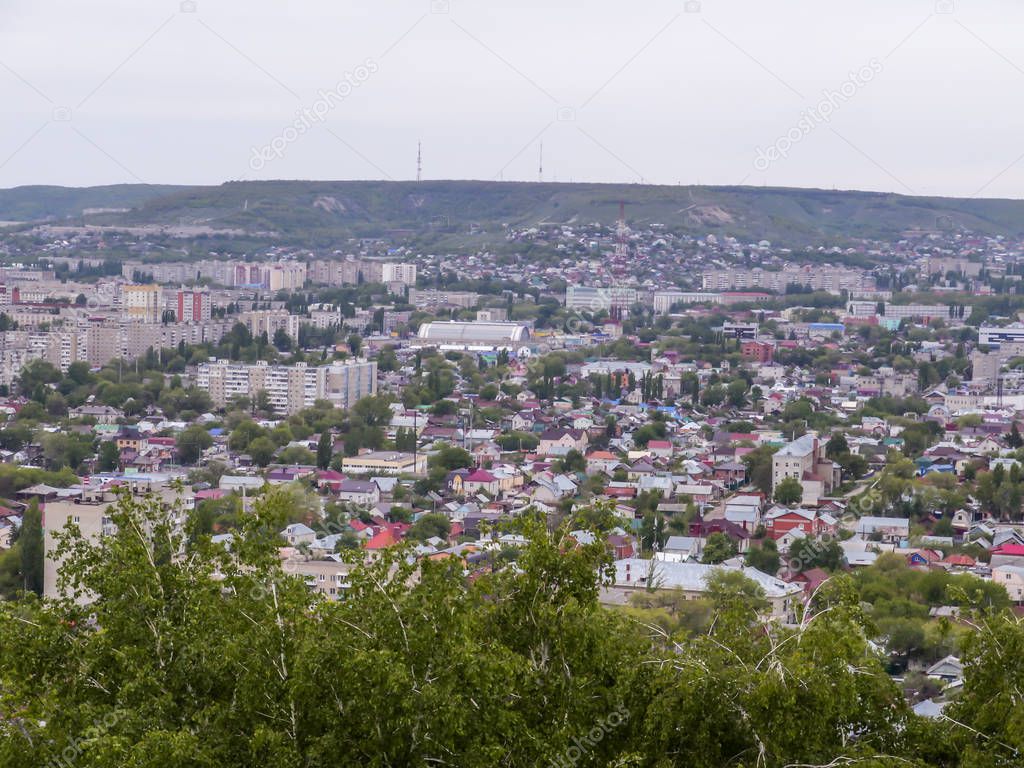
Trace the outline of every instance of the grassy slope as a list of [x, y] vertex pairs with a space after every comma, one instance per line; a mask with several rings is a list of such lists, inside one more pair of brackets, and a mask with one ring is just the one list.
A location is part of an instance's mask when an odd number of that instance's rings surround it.
[[528, 224], [543, 222], [612, 222], [617, 218], [619, 201], [625, 201], [627, 219], [634, 224], [661, 223], [678, 232], [731, 234], [746, 240], [763, 238], [793, 245], [827, 242], [853, 236], [892, 237], [907, 229], [960, 226], [985, 234], [1024, 235], [1024, 200], [929, 198], [852, 191], [743, 187], [704, 187], [454, 181], [399, 182], [362, 181], [346, 182], [271, 181], [267, 182], [234, 182], [215, 187], [170, 187], [127, 185], [78, 189], [54, 187], [25, 187], [0, 191], [0, 220], [19, 220], [66, 216], [77, 218], [84, 207], [133, 207], [130, 213], [103, 217], [112, 223], [173, 223], [184, 221], [281, 233], [288, 238], [327, 240], [348, 235], [376, 235], [398, 228], [455, 227], [475, 222], [490, 228], [503, 223]]

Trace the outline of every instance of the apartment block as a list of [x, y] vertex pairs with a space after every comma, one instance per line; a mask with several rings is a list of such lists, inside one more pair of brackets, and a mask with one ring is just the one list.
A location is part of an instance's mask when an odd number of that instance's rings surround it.
[[316, 400], [328, 400], [337, 407], [348, 408], [361, 398], [375, 394], [377, 390], [377, 364], [373, 361], [344, 361], [316, 367], [301, 363], [292, 366], [270, 365], [265, 362], [246, 364], [215, 360], [198, 366], [196, 386], [207, 391], [216, 405], [225, 406], [234, 396], [255, 399], [259, 392], [266, 392], [272, 408], [280, 414], [292, 414], [312, 406]]
[[568, 309], [582, 310], [594, 313], [604, 310], [610, 312], [627, 310], [634, 304], [638, 302], [638, 293], [634, 288], [618, 287], [593, 287], [577, 285], [569, 285], [566, 290], [566, 305]]
[[157, 323], [161, 318], [161, 292], [159, 286], [155, 285], [126, 285], [121, 287], [121, 304], [123, 316], [127, 319], [136, 322]]
[[212, 299], [208, 289], [191, 289], [181, 288], [176, 295], [176, 318], [178, 322], [189, 323], [200, 322], [210, 320], [212, 313]]

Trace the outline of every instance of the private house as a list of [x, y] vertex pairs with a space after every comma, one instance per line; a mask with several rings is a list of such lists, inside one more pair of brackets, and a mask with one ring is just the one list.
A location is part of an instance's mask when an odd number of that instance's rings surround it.
[[666, 459], [671, 459], [673, 455], [673, 446], [670, 440], [649, 440], [647, 447], [648, 453], [654, 457]]
[[1004, 564], [992, 567], [992, 581], [1002, 585], [1006, 590], [1011, 601], [1018, 604], [1024, 603], [1024, 566]]
[[316, 538], [316, 534], [314, 530], [308, 526], [302, 523], [294, 523], [289, 525], [279, 533], [287, 541], [290, 546], [297, 546], [301, 544], [311, 544]]
[[575, 450], [585, 454], [588, 443], [587, 433], [583, 430], [571, 429], [549, 429], [541, 433], [538, 454], [547, 455], [563, 456], [571, 450]]
[[614, 562], [615, 576], [614, 586], [605, 589], [601, 599], [613, 603], [625, 603], [631, 593], [642, 590], [678, 590], [688, 599], [700, 599], [706, 594], [708, 578], [717, 571], [739, 572], [757, 583], [762, 589], [770, 607], [769, 614], [771, 618], [785, 622], [795, 621], [795, 609], [803, 590], [800, 585], [788, 583], [753, 568], [677, 561], [625, 558]]
[[855, 534], [864, 540], [880, 541], [892, 544], [897, 544], [909, 537], [909, 518], [895, 518], [871, 516], [864, 516], [859, 519], [856, 525]]
[[478, 469], [462, 477], [461, 482], [464, 494], [474, 494], [480, 492], [484, 492], [492, 496], [496, 495], [500, 488], [500, 483], [497, 477], [488, 470]]
[[927, 668], [926, 675], [930, 678], [942, 681], [948, 684], [961, 682], [963, 680], [964, 670], [963, 665], [958, 657], [949, 655]]
[[337, 485], [337, 496], [339, 500], [359, 505], [367, 506], [379, 503], [381, 496], [379, 488], [375, 482], [349, 479], [345, 479]]

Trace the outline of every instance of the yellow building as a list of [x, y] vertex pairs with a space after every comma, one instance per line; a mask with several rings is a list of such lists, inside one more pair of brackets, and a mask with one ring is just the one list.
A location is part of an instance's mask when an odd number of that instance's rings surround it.
[[153, 323], [159, 322], [161, 318], [161, 291], [158, 285], [127, 285], [122, 287], [122, 310], [126, 318], [135, 321]]

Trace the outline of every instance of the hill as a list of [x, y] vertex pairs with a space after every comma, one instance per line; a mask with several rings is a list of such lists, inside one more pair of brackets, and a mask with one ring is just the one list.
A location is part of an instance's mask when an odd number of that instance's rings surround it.
[[369, 181], [251, 181], [204, 187], [129, 185], [84, 188], [28, 187], [0, 190], [0, 221], [54, 220], [83, 221], [83, 211], [90, 209], [87, 221], [115, 225], [192, 224], [253, 232], [273, 232], [283, 240], [323, 246], [344, 237], [384, 235], [395, 231], [457, 233], [474, 223], [492, 231], [504, 224], [516, 224], [614, 222], [622, 200], [631, 226], [661, 223], [671, 230], [698, 235], [712, 233], [797, 246], [843, 242], [853, 238], [896, 238], [908, 230], [964, 229], [987, 235], [1024, 236], [1024, 200], [921, 197], [869, 192], [782, 188], [448, 181], [403, 182]]

